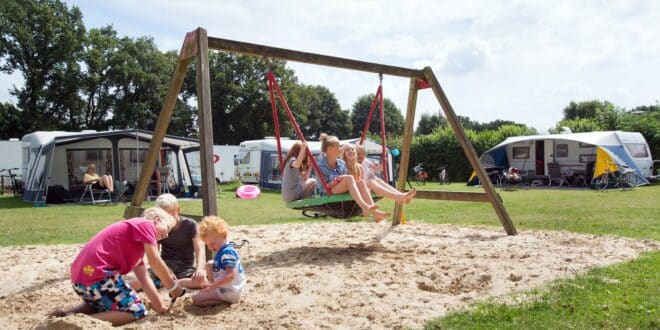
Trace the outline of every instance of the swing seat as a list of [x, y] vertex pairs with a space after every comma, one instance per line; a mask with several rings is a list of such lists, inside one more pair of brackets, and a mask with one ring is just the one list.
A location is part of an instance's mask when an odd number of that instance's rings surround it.
[[[295, 201], [287, 204], [287, 207], [298, 210], [301, 210], [305, 216], [317, 218], [317, 217], [325, 215], [335, 218], [345, 219], [362, 215], [362, 210], [359, 206], [348, 193], [335, 195], [310, 198]], [[380, 200], [382, 197], [373, 195], [372, 197], [374, 201]], [[317, 214], [310, 215], [305, 212], [314, 212]]]

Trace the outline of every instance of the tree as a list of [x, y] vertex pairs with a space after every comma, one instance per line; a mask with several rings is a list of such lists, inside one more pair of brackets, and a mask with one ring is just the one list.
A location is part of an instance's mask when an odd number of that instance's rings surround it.
[[0, 139], [5, 140], [12, 138], [19, 138], [24, 135], [24, 131], [21, 126], [21, 122], [20, 118], [21, 114], [19, 110], [13, 105], [9, 103], [0, 103]]
[[65, 4], [58, 0], [5, 0], [0, 8], [0, 59], [4, 59], [4, 64], [0, 67], [0, 71], [8, 73], [20, 71], [26, 83], [22, 88], [14, 88], [11, 93], [18, 98], [18, 108], [23, 109], [21, 122], [24, 133], [38, 129], [53, 129], [60, 128], [62, 122], [68, 122], [77, 116], [80, 110], [81, 101], [77, 93], [76, 83], [80, 77], [80, 69], [78, 62], [81, 53], [85, 30], [82, 20], [82, 14], [77, 7], [67, 8]]
[[[119, 40], [117, 53], [111, 57], [109, 76], [113, 85], [110, 89], [114, 92], [107, 97], [110, 104], [112, 116], [109, 122], [111, 128], [115, 129], [138, 128], [150, 130], [154, 129], [175, 69], [178, 58], [175, 52], [164, 53], [159, 51], [151, 37], [142, 37], [135, 39], [125, 37]], [[188, 122], [193, 121], [191, 108], [187, 108], [183, 100], [179, 99], [175, 107], [174, 115], [183, 116], [180, 120], [172, 119], [176, 122]], [[172, 134], [185, 135], [191, 132], [186, 128], [179, 132], [180, 126], [174, 126], [167, 131]]]
[[301, 84], [293, 90], [293, 102], [289, 104], [296, 110], [295, 116], [306, 139], [313, 140], [317, 140], [321, 133], [326, 133], [342, 137], [348, 137], [351, 132], [351, 125], [348, 111], [342, 110], [335, 96], [326, 87], [320, 86], [312, 86]]
[[448, 123], [445, 117], [438, 114], [431, 115], [423, 114], [418, 124], [415, 134], [418, 135], [430, 134], [431, 133], [438, 128], [445, 127]]
[[[375, 96], [374, 94], [370, 94], [359, 97], [357, 101], [353, 105], [350, 116], [352, 127], [352, 133], [353, 137], [360, 137], [368, 116], [371, 105]], [[403, 116], [400, 111], [390, 99], [384, 98], [384, 105], [385, 129], [387, 135], [402, 135], [405, 121]], [[374, 112], [369, 128], [369, 132], [376, 134], [380, 134], [380, 119], [379, 110], [377, 107]]]
[[[293, 70], [286, 68], [284, 61], [258, 58], [244, 55], [220, 52], [211, 52], [209, 58], [211, 101], [214, 143], [219, 144], [238, 144], [244, 140], [257, 139], [274, 134], [274, 123], [269, 99], [266, 75], [268, 71], [273, 71], [284, 94], [289, 104], [293, 101], [291, 97], [292, 91], [295, 87], [296, 81]], [[195, 70], [193, 67], [187, 74], [183, 88], [185, 97], [196, 97], [196, 81]], [[291, 132], [290, 125], [287, 120], [281, 120], [282, 132]]]

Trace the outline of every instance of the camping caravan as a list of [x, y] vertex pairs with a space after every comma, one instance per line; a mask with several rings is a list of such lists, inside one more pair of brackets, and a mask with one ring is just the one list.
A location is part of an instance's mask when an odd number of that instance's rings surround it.
[[[603, 132], [593, 132], [509, 137], [501, 143], [482, 154], [481, 161], [487, 171], [502, 171], [511, 167], [518, 168], [524, 178], [543, 178], [549, 176], [549, 164], [559, 167], [562, 174], [579, 174], [585, 176], [585, 184], [588, 185], [592, 179], [602, 175], [609, 164], [614, 164], [614, 168], [627, 167], [636, 171], [639, 185], [649, 184], [649, 179], [652, 175], [653, 162], [649, 147], [643, 136], [637, 132], [605, 131]], [[474, 173], [467, 184], [474, 184], [478, 180]]]
[[[235, 158], [239, 151], [239, 146], [233, 145], [213, 145], [213, 158], [216, 183], [224, 183], [236, 181]], [[186, 150], [186, 158], [191, 175], [193, 185], [197, 186], [201, 185], [201, 169], [199, 148], [191, 148]]]
[[[268, 137], [260, 140], [251, 140], [240, 142], [239, 149], [235, 162], [239, 179], [242, 183], [251, 184], [258, 184], [261, 188], [277, 190], [281, 188], [281, 184], [279, 160], [277, 145], [277, 139]], [[281, 138], [282, 159], [297, 140], [291, 140], [287, 138]], [[306, 143], [313, 155], [318, 156], [321, 150], [321, 143], [316, 141]]]
[[[65, 196], [60, 198], [74, 200], [80, 196], [83, 190], [82, 179], [87, 167], [91, 163], [96, 163], [98, 174], [111, 174], [115, 181], [126, 181], [129, 186], [137, 182], [152, 136], [152, 132], [143, 130], [117, 130], [100, 132], [93, 131], [73, 132], [51, 131], [39, 131], [25, 135], [22, 140], [22, 170], [25, 187], [23, 197], [24, 201], [40, 201], [48, 196], [48, 187], [58, 187], [58, 191], [63, 192]], [[185, 148], [199, 147], [197, 140], [171, 136], [165, 136], [157, 165], [161, 175], [161, 180], [173, 192], [182, 192], [184, 188], [189, 186], [191, 181], [184, 157]]]
[[[264, 138], [266, 139], [245, 141], [240, 143], [239, 150], [235, 160], [238, 174], [238, 178], [242, 183], [253, 184], [258, 184], [261, 188], [277, 190], [281, 188], [281, 183], [279, 162], [279, 158], [277, 150], [277, 139], [270, 137]], [[380, 157], [382, 150], [382, 146], [372, 140], [368, 139], [365, 142], [365, 148], [368, 158], [376, 163], [381, 163]], [[287, 138], [281, 138], [282, 157], [284, 158], [291, 147], [297, 140], [291, 140]], [[321, 142], [315, 141], [307, 141], [308, 146], [315, 157], [321, 154]], [[390, 152], [388, 150], [388, 171], [390, 182], [393, 182], [392, 160]], [[342, 140], [341, 143], [355, 143], [359, 142], [359, 138], [354, 139]]]

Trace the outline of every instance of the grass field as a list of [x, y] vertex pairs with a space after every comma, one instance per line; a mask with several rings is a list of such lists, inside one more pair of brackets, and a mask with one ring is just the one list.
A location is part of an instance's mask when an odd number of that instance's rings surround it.
[[[630, 262], [592, 271], [575, 279], [557, 281], [547, 287], [527, 294], [526, 299], [517, 304], [502, 304], [495, 300], [475, 304], [468, 310], [452, 314], [428, 323], [427, 328], [637, 328], [660, 328], [660, 274], [660, 252], [655, 251]], [[585, 190], [536, 189], [498, 190], [515, 225], [520, 230], [559, 230], [600, 235], [612, 235], [660, 241], [660, 184], [625, 192], [616, 190], [604, 192]], [[100, 229], [121, 218], [125, 205], [97, 206], [68, 204], [38, 208], [5, 195], [0, 197], [0, 246], [70, 243], [81, 243], [86, 241]], [[339, 221], [335, 220], [309, 220], [298, 212], [285, 207], [278, 193], [266, 192], [257, 200], [241, 200], [233, 197], [234, 185], [221, 186], [218, 202], [219, 214], [232, 225], [269, 224], [311, 221]], [[499, 227], [499, 222], [489, 203], [473, 203], [417, 200], [404, 210], [407, 220], [431, 223], [447, 223], [465, 226], [482, 225]], [[422, 189], [465, 191], [482, 191], [460, 184], [440, 187], [437, 183], [430, 183]], [[201, 200], [181, 201], [183, 213], [201, 214]], [[386, 201], [379, 202], [383, 209], [392, 209], [393, 203]]]

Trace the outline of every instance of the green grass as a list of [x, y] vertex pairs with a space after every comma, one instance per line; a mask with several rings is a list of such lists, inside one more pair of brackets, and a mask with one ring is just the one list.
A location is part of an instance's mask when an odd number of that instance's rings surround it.
[[[512, 305], [494, 301], [478, 303], [466, 310], [427, 323], [426, 328], [503, 328], [507, 329], [534, 328], [660, 328], [658, 311], [660, 292], [660, 252], [655, 251], [636, 260], [601, 269], [596, 269], [576, 279], [558, 281], [542, 289], [526, 293], [534, 297]], [[660, 184], [625, 192], [617, 190], [602, 192], [587, 190], [532, 189], [498, 190], [515, 225], [520, 230], [558, 230], [592, 234], [660, 240]], [[125, 205], [99, 206], [69, 204], [37, 208], [8, 196], [0, 196], [0, 246], [14, 246], [36, 244], [83, 243], [105, 226], [120, 219]], [[336, 221], [340, 220], [311, 220], [302, 216], [300, 212], [286, 208], [277, 192], [264, 192], [257, 200], [241, 200], [234, 197], [235, 185], [220, 186], [218, 198], [218, 213], [232, 225], [272, 224], [289, 222]], [[404, 209], [408, 221], [501, 227], [490, 203], [477, 203], [416, 200]], [[464, 191], [484, 191], [458, 183], [447, 186], [431, 183], [417, 189]], [[202, 214], [201, 200], [181, 201], [182, 213]], [[380, 201], [382, 209], [392, 209], [393, 203], [389, 201]]]
[[659, 276], [660, 252], [646, 254], [635, 260], [610, 267], [591, 270], [587, 274], [571, 280], [559, 280], [542, 289], [528, 292], [534, 299], [528, 298], [513, 306], [494, 302], [477, 303], [467, 311], [454, 313], [440, 319], [431, 321], [425, 325], [425, 329], [590, 329], [594, 328], [617, 329], [660, 329], [660, 280]]

